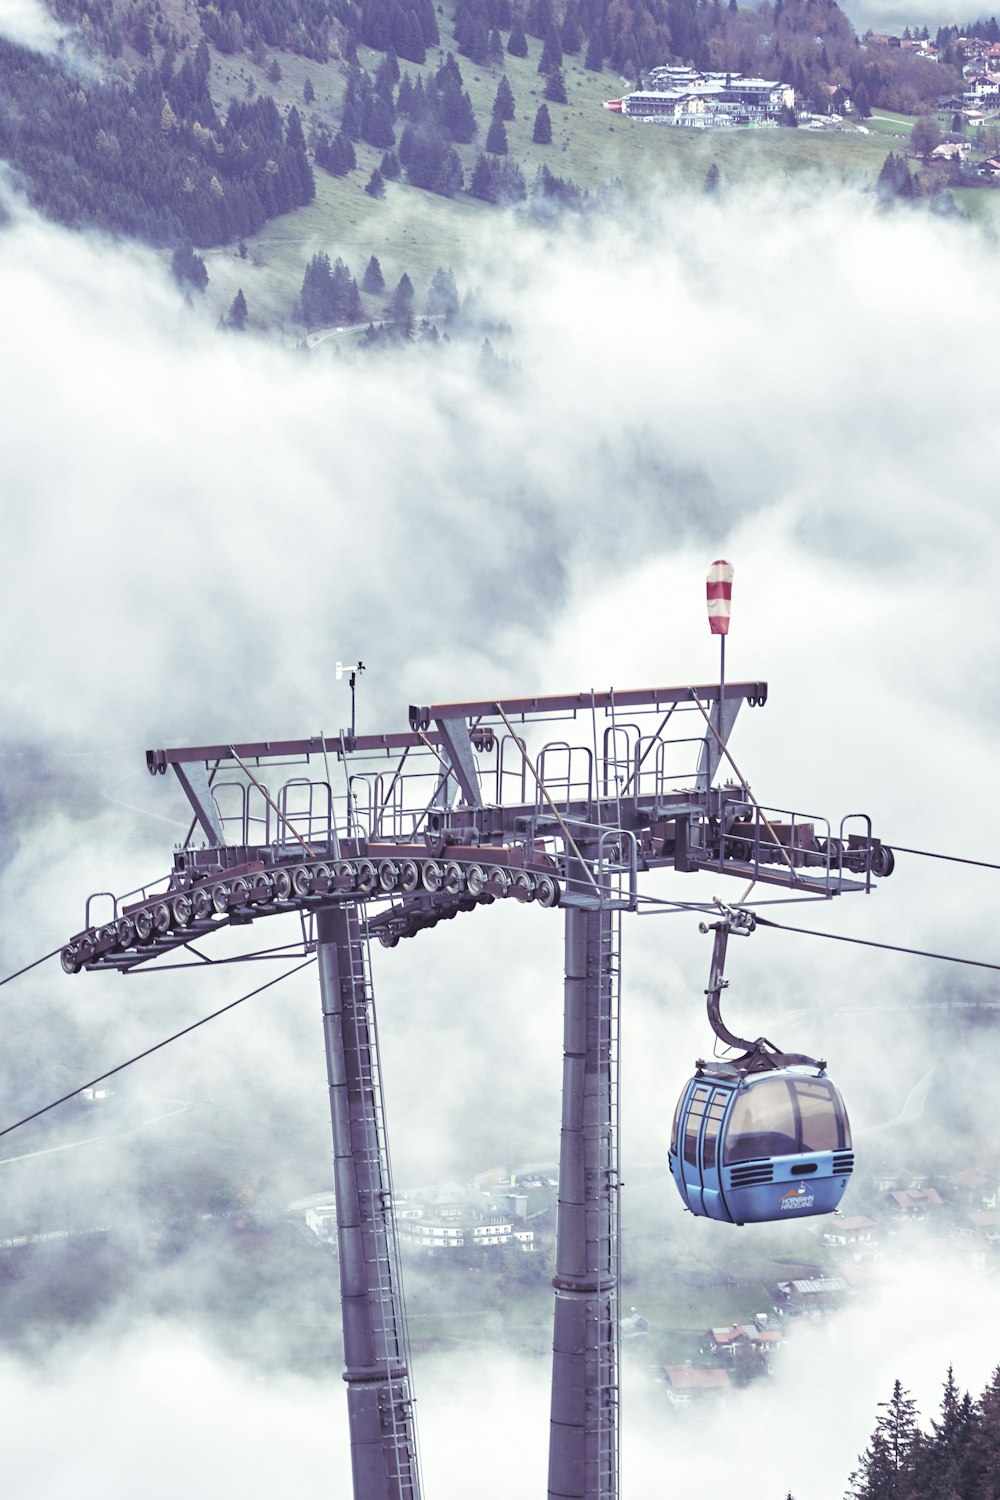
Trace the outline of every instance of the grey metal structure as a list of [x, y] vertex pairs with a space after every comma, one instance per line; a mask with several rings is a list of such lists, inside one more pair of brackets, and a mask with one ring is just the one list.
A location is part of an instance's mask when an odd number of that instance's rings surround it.
[[419, 1500], [420, 1484], [410, 1390], [408, 1353], [376, 1030], [365, 938], [361, 931], [356, 908], [341, 905], [319, 911], [315, 925], [334, 1148], [334, 1167], [343, 1328], [354, 1493], [376, 1500]]
[[[893, 858], [861, 814], [842, 819], [835, 830], [826, 820], [759, 806], [727, 746], [740, 707], [765, 704], [766, 683], [738, 682], [414, 706], [404, 732], [149, 750], [150, 774], [173, 771], [194, 812], [191, 833], [164, 877], [123, 897], [91, 896], [84, 925], [61, 953], [66, 971], [208, 961], [191, 940], [284, 912], [300, 915], [303, 946], [318, 955], [331, 1106], [347, 1388], [355, 1500], [420, 1500], [420, 1487], [405, 1321], [367, 944], [375, 936], [388, 949], [438, 923], [503, 898], [564, 910], [565, 931], [563, 1103], [555, 1276], [549, 1500], [616, 1500], [620, 1488], [618, 1055], [622, 913], [663, 909], [639, 887], [648, 870], [711, 871], [786, 890], [790, 899], [830, 899], [891, 873]], [[241, 957], [274, 957], [273, 948]]]

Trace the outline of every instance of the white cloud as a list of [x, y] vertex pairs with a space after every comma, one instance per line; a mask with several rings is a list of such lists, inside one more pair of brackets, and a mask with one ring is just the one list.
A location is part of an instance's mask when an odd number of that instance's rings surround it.
[[8, 40], [36, 51], [46, 53], [55, 52], [66, 35], [65, 29], [58, 24], [41, 0], [2, 0], [0, 7], [0, 35]]
[[[8, 741], [0, 792], [16, 799], [19, 848], [3, 875], [5, 966], [23, 963], [76, 928], [88, 889], [129, 886], [165, 867], [185, 809], [167, 779], [146, 777], [145, 746], [338, 730], [349, 709], [332, 664], [364, 656], [360, 727], [404, 728], [406, 704], [464, 695], [712, 678], [717, 656], [704, 624], [703, 572], [721, 554], [738, 567], [728, 673], [771, 681], [768, 707], [743, 711], [732, 749], [763, 800], [835, 816], [865, 806], [889, 840], [995, 859], [998, 821], [984, 779], [998, 722], [990, 582], [999, 561], [995, 485], [1000, 443], [981, 354], [1000, 337], [995, 251], [966, 226], [879, 214], [858, 194], [745, 196], [732, 186], [723, 205], [673, 197], [564, 239], [525, 232], [483, 252], [478, 278], [511, 321], [521, 376], [509, 395], [481, 388], [472, 349], [354, 363], [290, 355], [249, 338], [222, 337], [185, 310], [152, 253], [55, 231], [26, 215], [0, 236], [0, 288], [7, 313], [0, 376], [6, 430], [0, 715]], [[559, 916], [493, 908], [376, 957], [389, 1111], [401, 1184], [557, 1146], [561, 982]], [[930, 1042], [912, 1007], [958, 977], [909, 961], [762, 931], [734, 954], [731, 1020], [828, 1053], [867, 1123], [888, 1119], [926, 1068]], [[257, 1151], [274, 1116], [303, 1191], [325, 1185], [329, 1138], [313, 976], [265, 996], [137, 1069], [135, 1087], [163, 1097], [174, 1089], [253, 1120]], [[257, 969], [135, 980], [40, 971], [7, 990], [9, 1084], [72, 1084], [251, 986]], [[969, 1385], [985, 1379], [972, 1287], [956, 1332], [935, 1322], [933, 1265], [906, 1262], [874, 1312], [797, 1345], [774, 1399], [746, 1398], [754, 1421], [780, 1422], [779, 1392], [815, 1388], [834, 1343], [855, 1403], [824, 1458], [836, 1495], [894, 1373], [932, 1387], [951, 1356]], [[626, 924], [625, 1151], [661, 1164], [673, 1096], [705, 1038], [700, 1005], [709, 948], [684, 917]], [[254, 1388], [203, 1350], [150, 1336], [131, 1347], [100, 1341], [48, 1395], [71, 1407], [76, 1388], [183, 1393], [179, 1360], [221, 1407], [224, 1429], [264, 1479], [288, 1456], [332, 1473], [283, 1385]], [[988, 875], [903, 861], [877, 895], [778, 918], [995, 959], [982, 911]], [[510, 1414], [539, 1473], [545, 1443], [545, 1372], [500, 1365], [490, 1406]], [[468, 1492], [429, 1397], [454, 1376], [427, 1378], [427, 1461], [446, 1495]], [[899, 1347], [897, 1289], [938, 1330], [923, 1356]], [[626, 1426], [626, 1459], [640, 1474], [660, 1463], [655, 1417]], [[205, 1452], [210, 1436], [178, 1409], [174, 1425], [191, 1436], [162, 1471], [164, 1488]], [[18, 1366], [7, 1372], [31, 1430], [41, 1411], [40, 1388]], [[912, 1008], [871, 1037], [856, 1011], [891, 998]], [[138, 1468], [161, 1429], [138, 1420], [117, 1463]], [[951, 1100], [943, 1089], [928, 1103], [927, 1141], [949, 1127]], [[661, 894], [712, 894], [706, 884], [660, 879]], [[775, 1461], [772, 1489], [807, 1486]], [[79, 1418], [80, 1446], [94, 1466], [90, 1422]], [[629, 1398], [647, 1415], [659, 1393]]]

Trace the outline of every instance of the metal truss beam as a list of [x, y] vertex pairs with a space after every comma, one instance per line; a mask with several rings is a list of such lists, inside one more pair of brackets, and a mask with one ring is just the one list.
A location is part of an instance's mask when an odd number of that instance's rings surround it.
[[441, 742], [434, 733], [423, 737], [415, 733], [399, 732], [386, 734], [350, 736], [314, 736], [310, 738], [153, 749], [146, 750], [147, 768], [151, 774], [163, 773], [168, 766], [200, 761], [225, 763], [231, 761], [256, 762], [261, 760], [297, 758], [330, 754], [342, 758], [344, 754], [385, 752], [391, 754], [400, 750], [421, 748], [428, 742], [435, 746]]
[[[483, 802], [478, 772], [466, 723], [462, 718], [445, 718], [435, 721], [456, 778], [467, 804], [472, 807], [482, 808]], [[450, 804], [451, 798], [446, 795], [445, 801]]]
[[212, 846], [219, 846], [225, 843], [225, 833], [211, 789], [211, 779], [204, 763], [193, 763], [182, 766], [174, 764], [175, 774], [188, 799], [195, 814], [195, 819]]
[[[707, 704], [718, 702], [719, 684], [620, 690], [461, 702], [425, 706], [411, 705], [409, 715], [411, 728], [426, 729], [434, 721], [445, 719], [495, 719], [501, 710], [510, 718], [559, 713], [646, 707], [653, 709], [692, 702], [696, 699]], [[763, 682], [735, 682], [724, 685], [725, 699], [745, 700], [754, 705], [762, 705], [767, 699], [767, 684]]]

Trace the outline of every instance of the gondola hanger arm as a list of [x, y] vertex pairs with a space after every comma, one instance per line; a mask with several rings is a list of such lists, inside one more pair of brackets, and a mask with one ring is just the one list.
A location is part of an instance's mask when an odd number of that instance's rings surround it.
[[715, 933], [709, 984], [706, 990], [708, 1018], [715, 1035], [729, 1047], [742, 1049], [743, 1055], [733, 1060], [733, 1066], [741, 1073], [762, 1071], [789, 1066], [814, 1066], [824, 1071], [826, 1063], [803, 1054], [783, 1053], [764, 1036], [752, 1041], [735, 1035], [723, 1022], [720, 1009], [721, 993], [730, 983], [724, 976], [725, 964], [729, 935], [748, 936], [755, 930], [757, 919], [749, 910], [729, 907], [717, 897], [713, 900], [721, 913], [719, 920], [711, 923], [699, 922], [699, 930], [706, 934], [711, 931]]

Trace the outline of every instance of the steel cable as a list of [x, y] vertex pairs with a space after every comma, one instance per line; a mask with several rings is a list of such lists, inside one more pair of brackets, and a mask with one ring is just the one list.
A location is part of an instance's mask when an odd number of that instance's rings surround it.
[[311, 957], [304, 962], [250, 991], [128, 1059], [1, 1130], [0, 1138], [10, 1133], [111, 1077], [194, 1031], [264, 991], [280, 983], [315, 962], [315, 958]]

